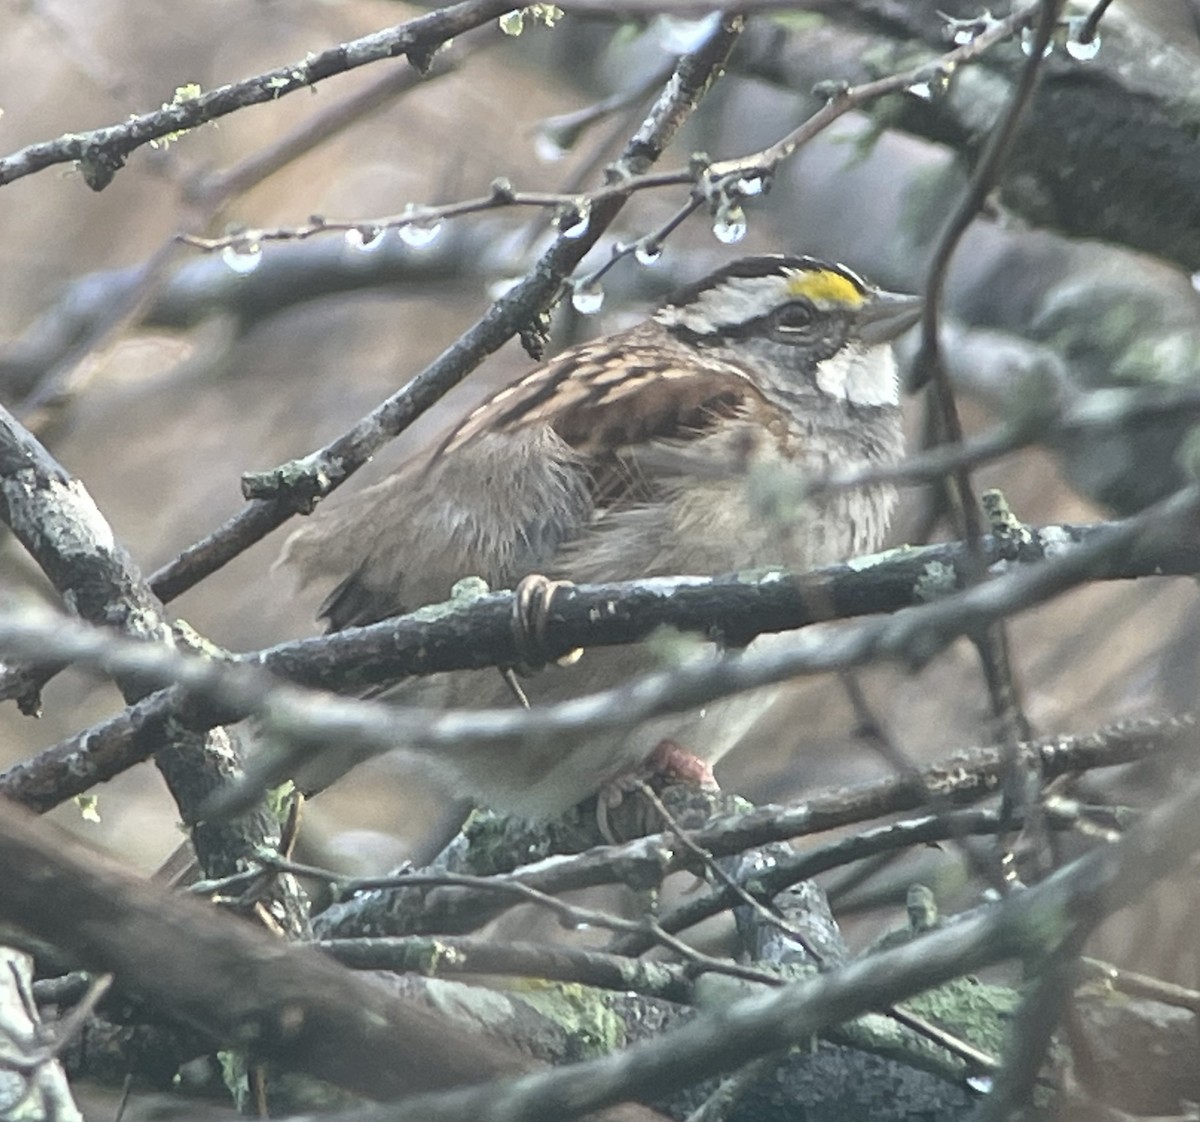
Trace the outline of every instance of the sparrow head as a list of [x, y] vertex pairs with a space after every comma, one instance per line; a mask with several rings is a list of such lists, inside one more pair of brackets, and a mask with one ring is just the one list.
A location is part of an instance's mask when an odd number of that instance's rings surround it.
[[794, 401], [797, 396], [822, 397], [856, 406], [897, 406], [899, 399], [895, 365], [889, 344], [919, 319], [923, 304], [919, 297], [889, 292], [871, 285], [846, 267], [803, 256], [771, 255], [740, 259], [681, 291], [657, 310], [653, 319], [681, 340], [697, 348], [718, 350], [723, 360], [753, 365], [754, 380], [771, 396]]

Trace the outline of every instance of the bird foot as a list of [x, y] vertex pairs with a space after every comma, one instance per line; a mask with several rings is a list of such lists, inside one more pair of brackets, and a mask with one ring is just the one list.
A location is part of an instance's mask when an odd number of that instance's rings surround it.
[[[552, 580], [540, 574], [530, 574], [520, 580], [515, 589], [512, 609], [511, 626], [514, 643], [519, 656], [516, 665], [499, 668], [502, 677], [519, 705], [529, 709], [529, 700], [517, 676], [529, 676], [544, 668], [547, 661], [545, 651], [545, 631], [550, 606], [555, 595], [561, 588], [570, 586], [572, 582]], [[560, 665], [571, 665], [582, 656], [582, 649], [576, 649], [555, 660]]]
[[711, 790], [719, 790], [711, 765], [669, 737], [659, 742], [646, 760], [636, 768], [610, 780], [597, 795], [596, 814], [597, 824], [601, 834], [610, 844], [619, 844], [619, 839], [613, 833], [609, 820], [609, 812], [620, 806], [629, 792], [639, 790], [643, 783], [654, 780], [667, 783], [683, 783]]
[[651, 775], [711, 789], [719, 789], [710, 763], [691, 752], [672, 739], [664, 738], [656, 747], [646, 763]]
[[[520, 659], [516, 668], [520, 673], [533, 673], [546, 665], [545, 635], [550, 608], [556, 594], [562, 589], [572, 587], [572, 582], [551, 579], [541, 574], [531, 574], [522, 578], [515, 587], [511, 623], [514, 643]], [[559, 665], [570, 665], [582, 655], [582, 649], [576, 649], [555, 660]]]

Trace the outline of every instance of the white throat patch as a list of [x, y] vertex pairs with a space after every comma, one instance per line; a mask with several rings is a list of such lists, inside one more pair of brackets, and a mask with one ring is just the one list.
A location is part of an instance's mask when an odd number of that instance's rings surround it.
[[819, 364], [816, 375], [817, 386], [824, 393], [832, 397], [844, 399], [852, 404], [866, 406], [899, 406], [899, 383], [895, 359], [889, 345], [864, 348], [851, 344]]

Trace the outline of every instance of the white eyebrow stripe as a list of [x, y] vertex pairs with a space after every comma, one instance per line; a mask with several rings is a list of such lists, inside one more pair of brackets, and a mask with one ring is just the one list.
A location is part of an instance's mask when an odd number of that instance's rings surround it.
[[778, 305], [787, 294], [786, 279], [778, 275], [728, 278], [713, 288], [705, 290], [689, 303], [678, 305], [666, 305], [654, 314], [655, 321], [667, 327], [682, 327], [697, 334], [711, 334], [721, 327], [744, 322], [760, 317]]

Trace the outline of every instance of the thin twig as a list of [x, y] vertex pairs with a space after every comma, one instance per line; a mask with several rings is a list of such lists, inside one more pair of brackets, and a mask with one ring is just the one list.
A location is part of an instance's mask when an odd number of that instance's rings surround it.
[[53, 141], [34, 143], [0, 160], [0, 186], [60, 163], [79, 161], [86, 182], [97, 191], [105, 187], [135, 149], [203, 125], [252, 105], [268, 103], [358, 67], [406, 55], [421, 69], [430, 63], [434, 51], [446, 41], [505, 14], [507, 0], [467, 0], [310, 55], [292, 63], [201, 94], [181, 89], [170, 104], [108, 127], [67, 134]]
[[1097, 2], [1089, 13], [1081, 27], [1078, 36], [1078, 41], [1082, 44], [1088, 44], [1094, 41], [1099, 25], [1113, 0], [1097, 0]]
[[[342, 895], [390, 889], [417, 887], [442, 887], [465, 888], [485, 893], [511, 894], [523, 902], [537, 905], [551, 912], [568, 928], [599, 928], [626, 935], [643, 935], [679, 955], [693, 968], [769, 985], [780, 985], [780, 978], [768, 971], [745, 966], [700, 952], [669, 932], [662, 930], [652, 917], [626, 919], [607, 912], [570, 903], [514, 878], [481, 876], [446, 872], [409, 872], [387, 877], [345, 878], [328, 870], [275, 858], [265, 852], [260, 859], [264, 867], [305, 878], [322, 879], [337, 887]], [[211, 882], [196, 888], [207, 893], [218, 889], [222, 882]]]
[[901, 1024], [962, 1059], [970, 1068], [979, 1073], [990, 1073], [999, 1069], [999, 1061], [995, 1056], [976, 1047], [956, 1034], [951, 1033], [940, 1026], [897, 1005], [887, 1008], [887, 1015]]
[[[938, 333], [939, 316], [948, 267], [963, 235], [974, 221], [996, 181], [1022, 121], [1031, 103], [1042, 70], [1043, 52], [1053, 32], [1063, 0], [1037, 0], [1022, 10], [1023, 19], [1038, 13], [1031, 49], [1009, 102], [990, 135], [964, 195], [950, 217], [935, 247], [926, 282], [926, 307], [921, 326], [921, 343], [916, 365], [919, 375], [933, 384], [941, 440], [949, 444], [963, 445], [964, 433], [950, 378], [941, 354]], [[971, 635], [979, 653], [993, 713], [1005, 741], [1013, 748], [1031, 733], [1012, 666], [1007, 630], [1001, 620]], [[979, 510], [967, 465], [960, 465], [951, 472], [962, 535], [969, 543], [979, 543], [982, 533]], [[1027, 795], [1014, 766], [1009, 785], [1012, 805], [1023, 810]], [[976, 555], [976, 571], [982, 577], [982, 553]]]
[[717, 881], [721, 883], [732, 900], [750, 908], [766, 923], [781, 930], [802, 947], [817, 965], [824, 964], [825, 958], [806, 933], [797, 928], [750, 893], [721, 867], [714, 856], [695, 842], [681, 826], [652, 788], [644, 781], [637, 784], [641, 795], [650, 802], [668, 830], [684, 848], [694, 855]]
[[1155, 1001], [1184, 1008], [1200, 1013], [1200, 991], [1156, 978], [1089, 957], [1083, 957], [1080, 961], [1082, 978], [1100, 982], [1120, 992], [1131, 996], [1148, 998]]

